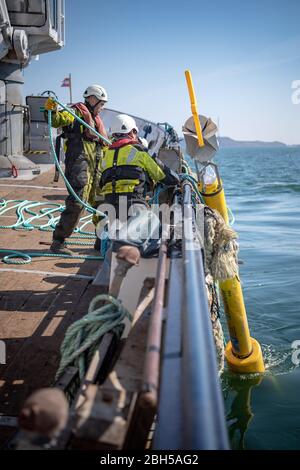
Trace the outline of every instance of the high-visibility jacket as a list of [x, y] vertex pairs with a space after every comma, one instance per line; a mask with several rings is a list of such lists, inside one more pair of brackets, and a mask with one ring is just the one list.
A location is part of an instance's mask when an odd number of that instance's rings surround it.
[[131, 194], [143, 196], [145, 189], [145, 184], [149, 179], [153, 182], [163, 182], [167, 184], [177, 184], [177, 179], [167, 181], [167, 175], [164, 170], [156, 162], [137, 142], [117, 146], [113, 145], [105, 149], [103, 157], [101, 161], [100, 168], [102, 173], [100, 183], [100, 190], [102, 195], [121, 194]]
[[[99, 185], [100, 175], [100, 162], [103, 152], [103, 141], [96, 137], [81, 124], [70, 114], [66, 111], [57, 111], [52, 113], [52, 126], [56, 128], [62, 128], [65, 141], [65, 173], [68, 180], [75, 191], [85, 200], [91, 204], [94, 202], [95, 192]], [[82, 102], [72, 106], [74, 113], [80, 117], [86, 122], [96, 128], [98, 132], [107, 137], [104, 126], [99, 116], [93, 117], [86, 106]]]

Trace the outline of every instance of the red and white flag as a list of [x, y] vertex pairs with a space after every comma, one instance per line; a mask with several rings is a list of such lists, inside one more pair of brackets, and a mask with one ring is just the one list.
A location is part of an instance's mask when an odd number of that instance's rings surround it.
[[70, 87], [70, 77], [66, 77], [62, 82], [61, 87]]

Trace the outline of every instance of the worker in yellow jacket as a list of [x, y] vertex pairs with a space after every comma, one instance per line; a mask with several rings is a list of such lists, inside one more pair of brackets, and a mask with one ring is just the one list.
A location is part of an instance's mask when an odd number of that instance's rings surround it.
[[[157, 159], [152, 158], [147, 152], [145, 146], [145, 142], [141, 142], [138, 137], [138, 128], [134, 119], [130, 116], [124, 114], [120, 114], [115, 116], [111, 124], [111, 136], [114, 142], [105, 150], [100, 164], [101, 176], [98, 195], [104, 200], [105, 205], [111, 204], [115, 210], [116, 217], [123, 219], [118, 212], [121, 206], [120, 199], [126, 197], [128, 210], [134, 204], [146, 204], [146, 194], [153, 183], [162, 183], [168, 186], [175, 186], [180, 183], [178, 175]], [[96, 285], [106, 285], [109, 283], [110, 271], [110, 261], [112, 250], [112, 246], [106, 253], [103, 265], [101, 270], [97, 275], [95, 281]]]
[[145, 197], [149, 183], [155, 183], [159, 182], [169, 186], [176, 186], [179, 182], [178, 175], [167, 167], [157, 159], [152, 158], [138, 139], [138, 128], [134, 119], [130, 116], [123, 114], [118, 114], [113, 120], [111, 126], [111, 131], [113, 142], [109, 147], [105, 149], [103, 157], [100, 164], [101, 173], [100, 186], [100, 193], [104, 198], [105, 203], [111, 204], [118, 208], [119, 196], [126, 196], [129, 207], [132, 203], [145, 202]]
[[[49, 97], [45, 104], [46, 111], [52, 110], [52, 127], [63, 129], [63, 136], [66, 140], [65, 145], [65, 175], [77, 195], [92, 206], [94, 203], [95, 191], [99, 184], [100, 175], [99, 168], [103, 150], [104, 142], [81, 124], [67, 111], [58, 111], [56, 103]], [[79, 103], [72, 105], [72, 110], [88, 124], [96, 129], [102, 136], [107, 137], [105, 128], [99, 114], [108, 99], [105, 89], [99, 85], [90, 85], [85, 91], [83, 95], [84, 99], [84, 103]], [[62, 213], [59, 221], [53, 233], [53, 240], [50, 250], [54, 253], [73, 254], [65, 245], [65, 239], [70, 237], [78, 222], [83, 211], [83, 207], [70, 193], [65, 202], [65, 209]]]

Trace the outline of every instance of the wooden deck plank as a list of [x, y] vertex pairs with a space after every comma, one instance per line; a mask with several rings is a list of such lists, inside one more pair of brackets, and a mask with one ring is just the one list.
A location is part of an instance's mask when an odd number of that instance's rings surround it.
[[28, 319], [28, 312], [17, 312], [9, 325], [9, 333], [15, 336], [9, 339], [14, 341], [19, 337], [26, 336], [6, 368], [2, 378], [3, 384], [0, 390], [0, 412], [9, 415], [16, 415], [22, 403], [28, 394], [37, 387], [48, 386], [53, 383], [55, 374], [60, 358], [59, 347], [64, 337], [65, 332], [69, 325], [78, 319], [83, 313], [76, 308], [87, 287], [87, 281], [68, 279], [64, 288], [59, 293], [46, 311], [41, 309], [39, 305], [32, 305], [30, 296], [28, 300], [28, 308], [34, 310]]

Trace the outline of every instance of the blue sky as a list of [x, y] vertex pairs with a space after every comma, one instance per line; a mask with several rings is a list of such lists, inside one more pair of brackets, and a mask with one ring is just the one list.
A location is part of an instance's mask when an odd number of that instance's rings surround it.
[[210, 2], [199, 0], [149, 0], [145, 1], [127, 0], [66, 0], [66, 46], [60, 51], [42, 55], [25, 70], [25, 94], [36, 94], [48, 89], [55, 91], [64, 102], [68, 101], [68, 89], [60, 87], [61, 81], [71, 72], [73, 79], [73, 101], [79, 101], [87, 84], [98, 83], [105, 87], [109, 95], [108, 107], [141, 116], [154, 121], [168, 121], [179, 131], [190, 114], [190, 109], [184, 74], [185, 69], [191, 70], [198, 100], [199, 112], [220, 121], [220, 134], [243, 140], [279, 140], [289, 144], [300, 144], [300, 105], [292, 104], [292, 82], [300, 79], [300, 0], [255, 0], [244, 2], [232, 0], [215, 0]]

